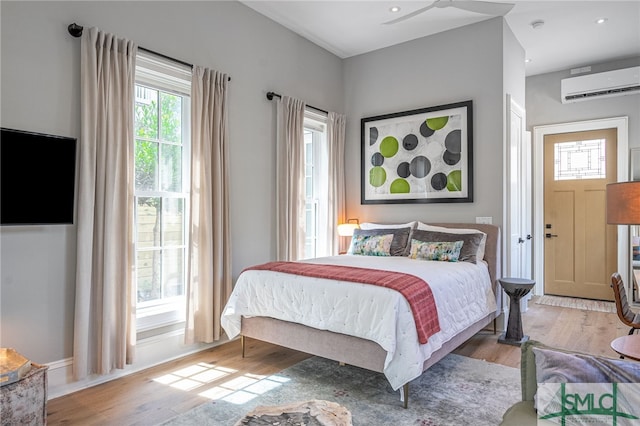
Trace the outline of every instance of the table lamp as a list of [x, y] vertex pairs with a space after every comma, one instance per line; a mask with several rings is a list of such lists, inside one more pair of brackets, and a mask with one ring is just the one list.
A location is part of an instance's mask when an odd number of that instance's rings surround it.
[[359, 229], [359, 219], [348, 219], [346, 223], [341, 224], [337, 226], [338, 235], [342, 237], [349, 237], [353, 236], [355, 229]]
[[[341, 237], [352, 237], [354, 233], [355, 229], [359, 228], [359, 219], [348, 219], [346, 223], [339, 224], [337, 228], [338, 235]], [[344, 238], [341, 238], [340, 246], [341, 250], [340, 249], [339, 254], [346, 254], [346, 247], [348, 247], [348, 243], [345, 243]]]

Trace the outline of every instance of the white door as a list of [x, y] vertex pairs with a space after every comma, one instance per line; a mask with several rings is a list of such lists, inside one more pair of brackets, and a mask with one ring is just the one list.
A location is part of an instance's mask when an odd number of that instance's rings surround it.
[[[533, 267], [532, 263], [533, 257], [533, 241], [532, 237], [533, 229], [533, 166], [532, 143], [532, 137], [531, 132], [527, 131], [524, 142], [524, 149], [522, 154], [523, 164], [523, 178], [524, 192], [525, 196], [523, 201], [524, 211], [524, 216], [523, 232], [525, 240], [523, 252], [524, 252], [524, 263], [523, 278], [532, 279], [533, 275]], [[527, 300], [532, 296], [532, 292], [527, 296]]]
[[[507, 255], [505, 273], [507, 277], [526, 278], [531, 278], [532, 263], [531, 236], [532, 223], [531, 204], [532, 197], [531, 184], [532, 159], [530, 135], [525, 131], [526, 125], [525, 111], [507, 95], [508, 114], [507, 169], [507, 211], [505, 216], [507, 220], [505, 232], [507, 246], [505, 251]], [[531, 296], [527, 296], [523, 301], [521, 307], [524, 312], [527, 308], [526, 301]]]
[[509, 108], [508, 117], [507, 177], [508, 187], [506, 192], [507, 202], [506, 244], [507, 261], [505, 271], [507, 277], [530, 278], [531, 274], [531, 191], [531, 166], [530, 141], [525, 130], [525, 111], [507, 95], [507, 100]]

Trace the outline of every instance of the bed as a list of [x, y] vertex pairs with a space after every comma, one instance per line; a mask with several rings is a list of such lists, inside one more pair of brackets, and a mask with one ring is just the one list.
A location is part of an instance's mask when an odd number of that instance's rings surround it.
[[[352, 282], [300, 276], [266, 270], [246, 270], [240, 275], [220, 320], [230, 339], [241, 335], [243, 356], [245, 351], [244, 338], [249, 337], [363, 368], [383, 373], [394, 390], [402, 389], [400, 396], [406, 408], [408, 403], [409, 382], [481, 330], [492, 324], [495, 333], [495, 319], [501, 312], [501, 292], [496, 284], [500, 274], [500, 230], [497, 226], [482, 224], [448, 223], [428, 224], [413, 221], [405, 252], [386, 257], [347, 255], [305, 260], [304, 263], [378, 269], [415, 275], [429, 283], [438, 312], [440, 330], [421, 343], [411, 310], [405, 298], [392, 289]], [[452, 233], [469, 233], [461, 229], [473, 229], [484, 233], [482, 259], [473, 262], [447, 262], [410, 259], [409, 248], [417, 229], [429, 229], [433, 226], [445, 228]], [[295, 285], [285, 285], [287, 280], [293, 280]], [[342, 306], [348, 298], [351, 304]]]

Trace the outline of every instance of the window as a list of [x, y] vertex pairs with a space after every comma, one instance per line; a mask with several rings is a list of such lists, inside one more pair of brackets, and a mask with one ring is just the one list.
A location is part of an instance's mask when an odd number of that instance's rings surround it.
[[606, 178], [606, 164], [605, 143], [604, 139], [591, 140], [559, 143], [554, 144], [554, 180], [601, 179]]
[[166, 325], [184, 320], [187, 247], [188, 239], [187, 225], [188, 219], [190, 158], [189, 152], [190, 96], [190, 81], [191, 71], [140, 53], [137, 58], [134, 117], [135, 133], [135, 271], [138, 330], [145, 330]]
[[326, 148], [326, 117], [307, 110], [305, 114], [304, 124], [305, 160], [305, 237], [304, 258], [309, 258], [328, 255], [328, 245], [326, 232], [321, 231], [327, 229], [328, 221], [327, 198], [328, 170]]

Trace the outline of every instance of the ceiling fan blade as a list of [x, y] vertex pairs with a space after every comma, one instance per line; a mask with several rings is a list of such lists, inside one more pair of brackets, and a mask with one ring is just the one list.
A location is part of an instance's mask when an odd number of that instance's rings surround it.
[[430, 9], [436, 7], [436, 5], [439, 1], [440, 0], [436, 0], [435, 2], [427, 6], [410, 13], [402, 16], [396, 19], [386, 22], [383, 23], [383, 25], [389, 25], [404, 21], [409, 19]]
[[484, 14], [498, 16], [504, 16], [516, 5], [512, 3], [502, 3], [471, 0], [452, 0], [449, 4], [449, 6], [468, 11]]

